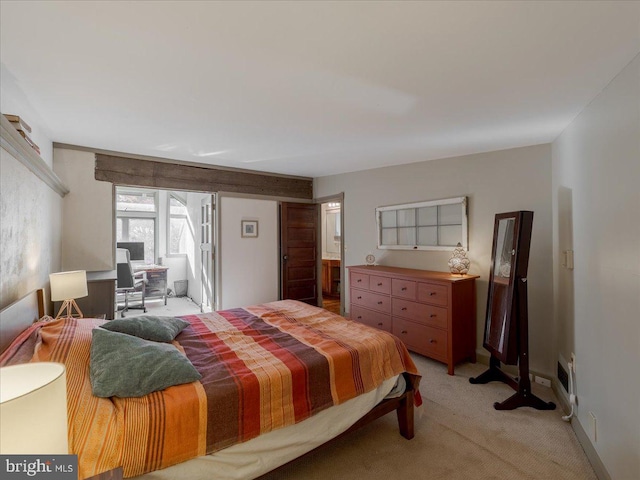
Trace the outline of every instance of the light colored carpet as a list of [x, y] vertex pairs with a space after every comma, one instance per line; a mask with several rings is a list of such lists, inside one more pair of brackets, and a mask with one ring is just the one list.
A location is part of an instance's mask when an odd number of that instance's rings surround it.
[[[293, 479], [315, 480], [340, 479], [394, 480], [400, 478], [419, 480], [486, 480], [597, 480], [595, 475], [570, 425], [560, 418], [563, 414], [559, 407], [553, 411], [540, 411], [529, 408], [522, 408], [511, 411], [496, 411], [493, 406], [494, 401], [502, 401], [512, 395], [513, 390], [504, 384], [493, 382], [486, 385], [472, 385], [467, 380], [482, 373], [487, 367], [479, 364], [463, 364], [457, 367], [455, 376], [446, 375], [446, 366], [417, 355], [412, 355], [423, 377], [420, 389], [424, 400], [421, 416], [416, 419], [416, 437], [409, 441], [399, 435], [396, 418], [393, 412], [348, 436], [275, 472], [263, 476], [260, 480]], [[551, 389], [535, 384], [533, 392], [544, 400], [557, 402]]]
[[[130, 310], [125, 313], [125, 318], [129, 318], [142, 315], [173, 316], [200, 314], [200, 307], [196, 304], [188, 297], [168, 297], [166, 307], [163, 299], [148, 299], [144, 302], [148, 310], [145, 314], [143, 310], [135, 309]], [[116, 318], [120, 318], [120, 312], [116, 312]]]

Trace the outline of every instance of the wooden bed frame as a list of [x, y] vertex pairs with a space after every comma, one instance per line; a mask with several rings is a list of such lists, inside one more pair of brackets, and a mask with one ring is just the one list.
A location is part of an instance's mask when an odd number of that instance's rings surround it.
[[[405, 438], [411, 440], [414, 436], [414, 392], [409, 381], [406, 381], [407, 389], [401, 396], [383, 400], [364, 416], [343, 433], [303, 455], [275, 469], [276, 471], [297, 460], [312, 453], [387, 414], [395, 410], [397, 415], [400, 433]], [[42, 317], [45, 313], [44, 289], [39, 289], [31, 292], [24, 297], [0, 311], [0, 353], [2, 353], [19, 334], [36, 320]]]

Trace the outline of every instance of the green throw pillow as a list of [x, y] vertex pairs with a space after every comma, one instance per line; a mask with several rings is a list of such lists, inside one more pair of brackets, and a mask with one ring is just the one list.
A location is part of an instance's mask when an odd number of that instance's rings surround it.
[[108, 331], [101, 328], [95, 328], [92, 333], [92, 340], [90, 356], [90, 378], [93, 394], [98, 397], [138, 397], [173, 386], [198, 380], [202, 377], [188, 359], [172, 344], [152, 342], [122, 333]]
[[122, 319], [112, 320], [101, 326], [105, 329], [116, 332], [124, 333], [148, 340], [160, 342], [170, 342], [185, 328], [190, 324], [186, 321], [175, 317], [143, 316], [138, 316], [127, 319]]

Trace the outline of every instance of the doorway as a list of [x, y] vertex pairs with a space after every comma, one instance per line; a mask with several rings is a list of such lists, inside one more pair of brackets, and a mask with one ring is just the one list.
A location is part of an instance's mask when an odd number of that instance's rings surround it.
[[115, 185], [114, 190], [114, 214], [116, 248], [125, 242], [141, 244], [143, 253], [139, 257], [131, 258], [131, 266], [134, 271], [144, 272], [146, 276], [145, 293], [145, 305], [150, 313], [156, 315], [184, 315], [210, 311], [215, 307], [215, 286], [214, 282], [215, 254], [215, 194]]
[[319, 216], [317, 203], [295, 203], [281, 202], [280, 207], [280, 237], [281, 287], [280, 298], [298, 300], [315, 306], [319, 305], [320, 299], [318, 292], [318, 224]]
[[343, 204], [343, 194], [316, 199], [314, 203], [291, 203], [281, 202], [280, 207], [280, 252], [281, 266], [280, 270], [281, 282], [280, 299], [294, 299], [322, 307], [334, 313], [341, 315], [345, 311], [342, 302], [344, 285], [342, 279], [344, 275], [343, 259], [344, 253], [343, 231], [344, 227]]
[[334, 313], [341, 315], [343, 311], [342, 305], [343, 273], [343, 230], [342, 197], [323, 199], [321, 205], [321, 249], [322, 307]]

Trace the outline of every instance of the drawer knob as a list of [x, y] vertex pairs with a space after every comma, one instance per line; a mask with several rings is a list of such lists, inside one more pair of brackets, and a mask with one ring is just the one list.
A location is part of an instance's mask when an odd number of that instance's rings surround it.
[[407, 287], [403, 287], [402, 286], [401, 291], [406, 291], [407, 289]]
[[362, 317], [363, 316], [359, 315], [358, 314], [357, 319], [362, 319]]
[[357, 279], [357, 283], [361, 283], [362, 280], [361, 279]]
[[431, 313], [430, 318], [433, 318], [437, 316], [436, 314], [432, 314]]
[[401, 309], [402, 311], [406, 311], [407, 309], [407, 307], [402, 307]]
[[357, 299], [362, 299], [362, 297], [360, 296], [358, 296]]
[[384, 323], [380, 322], [376, 325], [381, 326], [383, 326], [383, 324]]
[[377, 283], [377, 286], [382, 286], [382, 285], [381, 281], [380, 283]]
[[376, 303], [380, 305], [384, 303], [382, 301], [378, 301], [378, 302]]
[[430, 292], [430, 294], [428, 295], [432, 296], [436, 295], [436, 292]]
[[429, 342], [431, 344], [437, 343], [436, 340], [432, 339], [430, 339]]
[[409, 333], [405, 330], [402, 330], [401, 332], [402, 334], [406, 334]]

